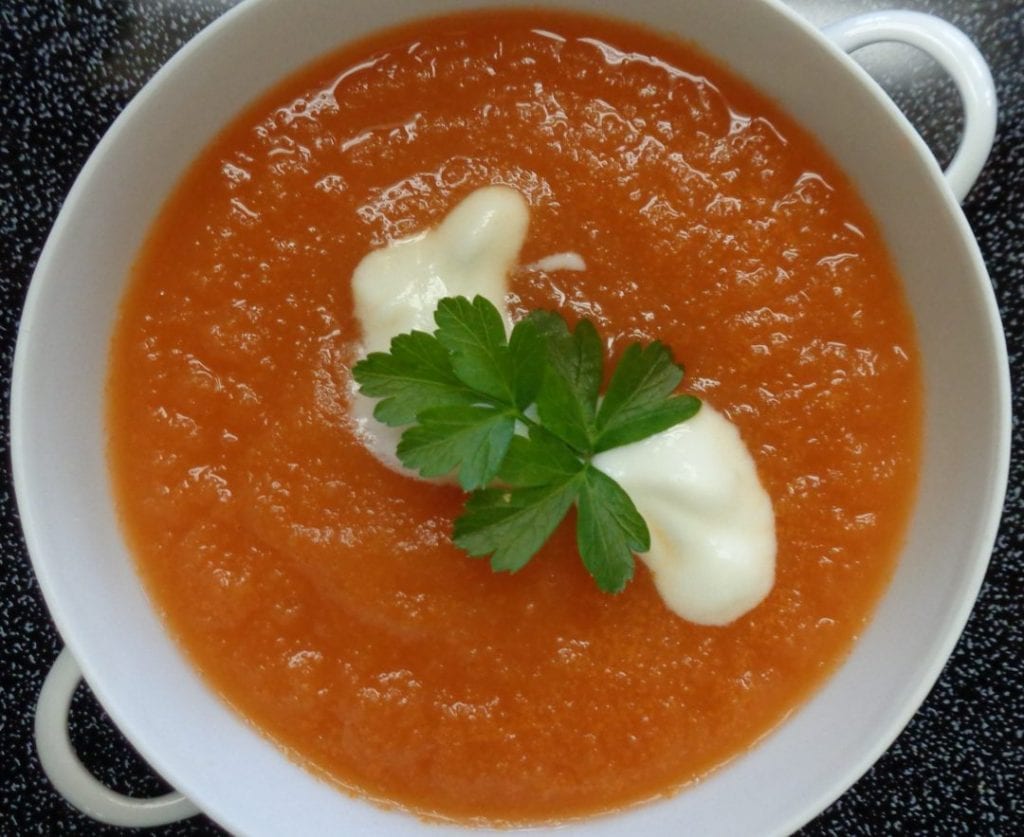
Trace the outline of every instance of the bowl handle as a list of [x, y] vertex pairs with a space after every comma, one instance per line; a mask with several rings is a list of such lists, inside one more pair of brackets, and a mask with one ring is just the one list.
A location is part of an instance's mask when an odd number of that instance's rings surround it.
[[82, 678], [79, 667], [66, 647], [61, 652], [45, 679], [36, 708], [34, 733], [38, 755], [44, 771], [57, 791], [71, 804], [93, 819], [116, 826], [147, 827], [162, 825], [196, 815], [200, 810], [178, 791], [147, 799], [129, 797], [112, 791], [94, 778], [79, 761], [71, 745], [68, 732], [68, 715], [73, 695]]
[[847, 53], [872, 43], [887, 42], [900, 42], [922, 50], [942, 66], [952, 77], [958, 89], [964, 109], [964, 133], [959, 147], [945, 173], [946, 180], [958, 202], [963, 202], [985, 164], [995, 138], [997, 106], [995, 86], [986, 61], [971, 41], [957, 28], [945, 21], [927, 14], [909, 11], [883, 11], [854, 16], [823, 28], [822, 33]]

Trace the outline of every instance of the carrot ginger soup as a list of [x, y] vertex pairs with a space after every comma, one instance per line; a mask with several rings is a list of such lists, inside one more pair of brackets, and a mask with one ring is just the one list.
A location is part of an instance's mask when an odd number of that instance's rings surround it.
[[[922, 388], [912, 323], [877, 229], [850, 184], [814, 141], [771, 103], [693, 49], [630, 26], [562, 13], [512, 12], [423, 21], [347, 47], [282, 83], [231, 124], [196, 161], [161, 213], [134, 270], [113, 342], [109, 383], [109, 455], [123, 526], [152, 599], [200, 672], [225, 700], [292, 755], [345, 790], [425, 815], [497, 823], [542, 822], [594, 813], [673, 792], [751, 746], [805, 699], [848, 652], [891, 574], [911, 505], [918, 457]], [[663, 340], [687, 369], [686, 387], [736, 424], [774, 508], [777, 549], [775, 584], [764, 602], [726, 626], [694, 625], [667, 609], [643, 565], [621, 595], [601, 594], [578, 559], [572, 514], [522, 571], [500, 574], [454, 547], [449, 536], [466, 496], [456, 487], [415, 480], [380, 463], [359, 439], [351, 416], [351, 372], [362, 336], [353, 312], [352, 273], [364, 256], [396, 239], [433, 228], [468, 194], [496, 183], [518, 191], [529, 203], [529, 230], [508, 284], [513, 318], [539, 307], [594, 321], [613, 360], [631, 340]]]

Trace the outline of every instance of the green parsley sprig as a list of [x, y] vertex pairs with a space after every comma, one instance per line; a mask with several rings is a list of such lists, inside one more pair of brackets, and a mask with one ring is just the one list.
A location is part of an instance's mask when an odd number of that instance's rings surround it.
[[453, 541], [471, 556], [489, 556], [492, 570], [514, 572], [522, 568], [547, 540], [575, 503], [577, 510], [577, 543], [581, 559], [603, 592], [621, 592], [634, 573], [633, 554], [650, 549], [650, 531], [628, 495], [617, 482], [595, 468], [590, 460], [597, 453], [646, 438], [694, 416], [701, 404], [694, 396], [673, 394], [684, 376], [667, 346], [659, 342], [630, 344], [619, 359], [602, 399], [599, 395], [604, 375], [604, 348], [592, 322], [581, 319], [573, 331], [556, 312], [536, 310], [515, 325], [508, 337], [499, 311], [486, 298], [442, 298], [435, 313], [436, 331], [400, 334], [391, 341], [389, 352], [374, 352], [354, 366], [353, 375], [363, 394], [380, 399], [373, 416], [387, 425], [405, 428], [396, 452], [402, 464], [428, 478], [456, 473], [460, 486], [471, 495], [454, 526]]

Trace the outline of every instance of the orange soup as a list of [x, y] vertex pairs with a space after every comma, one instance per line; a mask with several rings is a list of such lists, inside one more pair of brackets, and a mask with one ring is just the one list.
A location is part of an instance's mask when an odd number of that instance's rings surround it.
[[[123, 525], [151, 596], [196, 666], [229, 703], [295, 758], [350, 792], [425, 815], [494, 823], [546, 822], [601, 812], [674, 792], [750, 747], [806, 699], [849, 651], [892, 572], [913, 497], [920, 435], [921, 383], [912, 322], [877, 229], [851, 185], [815, 142], [773, 104], [686, 45], [624, 24], [562, 13], [503, 11], [420, 22], [349, 46], [280, 84], [237, 119], [200, 155], [162, 211], [135, 267], [113, 342], [109, 383], [109, 456]], [[425, 483], [385, 469], [358, 441], [349, 414], [350, 372], [360, 338], [349, 285], [354, 266], [375, 247], [434, 225], [464, 196], [489, 183], [519, 189], [532, 207], [528, 237], [510, 281], [513, 313], [546, 307], [595, 321], [613, 359], [630, 340], [663, 340], [687, 367], [687, 386], [737, 425], [774, 505], [778, 542], [776, 584], [766, 601], [725, 628], [692, 625], [666, 610], [644, 566], [619, 596], [601, 594], [578, 560], [571, 516], [522, 572], [500, 575], [453, 547], [449, 533], [465, 498], [457, 488]], [[581, 272], [537, 269], [532, 263], [565, 250], [584, 256]]]

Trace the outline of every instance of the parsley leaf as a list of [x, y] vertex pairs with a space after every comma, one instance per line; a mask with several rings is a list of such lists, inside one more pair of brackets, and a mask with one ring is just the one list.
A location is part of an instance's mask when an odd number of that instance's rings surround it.
[[603, 374], [603, 350], [600, 337], [590, 320], [580, 320], [574, 332], [570, 332], [564, 319], [555, 312], [537, 310], [530, 313], [526, 321], [534, 325], [547, 346], [549, 361], [554, 371], [562, 377], [580, 404], [580, 411], [589, 419], [593, 419]]
[[508, 345], [508, 349], [512, 364], [512, 379], [515, 404], [521, 411], [533, 403], [541, 386], [547, 361], [546, 346], [534, 323], [527, 319], [519, 322], [513, 328]]
[[524, 566], [550, 536], [567, 513], [578, 493], [585, 465], [556, 438], [540, 427], [531, 427], [529, 437], [513, 436], [498, 478], [509, 485], [509, 489], [487, 489], [473, 493], [466, 505], [464, 514], [455, 521], [454, 542], [473, 556], [491, 555], [491, 569], [514, 572]]
[[438, 327], [436, 335], [441, 344], [450, 352], [452, 365], [456, 377], [469, 387], [509, 405], [515, 403], [515, 383], [513, 379], [512, 361], [507, 344], [504, 324], [497, 308], [485, 298], [479, 295], [471, 302], [464, 297], [444, 298], [439, 303], [434, 317]]
[[665, 400], [633, 415], [610, 422], [600, 434], [595, 445], [595, 452], [600, 452], [641, 440], [670, 428], [694, 416], [699, 410], [701, 403], [699, 399], [689, 395], [679, 395]]
[[423, 332], [415, 331], [393, 337], [389, 353], [373, 352], [351, 370], [364, 395], [383, 399], [375, 406], [374, 415], [382, 423], [392, 426], [411, 424], [419, 412], [427, 408], [449, 405], [474, 403], [474, 394], [455, 375], [448, 352], [435, 336]]
[[528, 438], [514, 436], [498, 474], [501, 481], [515, 487], [532, 487], [561, 481], [577, 474], [583, 467], [583, 462], [558, 439], [541, 427], [531, 427]]
[[421, 412], [417, 417], [417, 424], [404, 431], [396, 452], [402, 464], [428, 477], [444, 476], [458, 468], [458, 479], [462, 488], [467, 491], [484, 486], [495, 477], [508, 449], [515, 427], [515, 414], [506, 409], [498, 409], [484, 405], [458, 405], [433, 408]]
[[568, 380], [550, 367], [545, 373], [536, 401], [537, 413], [544, 427], [580, 454], [585, 454], [591, 449], [593, 429], [584, 407]]
[[635, 342], [629, 345], [619, 360], [597, 414], [595, 452], [599, 452], [640, 440], [673, 426], [693, 416], [699, 408], [699, 400], [691, 396], [668, 397], [683, 379], [683, 369], [674, 362], [670, 349], [660, 342], [656, 341], [645, 346]]
[[473, 557], [491, 555], [492, 570], [514, 572], [524, 567], [547, 540], [565, 516], [577, 495], [579, 479], [571, 478], [565, 481], [518, 489], [489, 488], [474, 492], [466, 503], [464, 512], [455, 522], [453, 537], [455, 543]]
[[583, 562], [602, 591], [620, 592], [634, 574], [634, 553], [649, 550], [650, 535], [643, 519], [623, 487], [590, 464], [593, 454], [651, 436], [693, 416], [700, 407], [698, 398], [673, 394], [684, 375], [664, 343], [630, 344], [618, 362], [602, 401], [599, 392], [604, 376], [604, 351], [601, 337], [591, 322], [581, 319], [572, 331], [559, 313], [537, 310], [515, 325], [508, 340], [500, 311], [484, 297], [442, 299], [435, 313], [436, 333], [413, 332], [393, 338], [389, 353], [374, 352], [352, 369], [363, 394], [381, 399], [373, 415], [391, 426], [407, 426], [396, 451], [402, 464], [429, 478], [455, 473], [462, 488], [472, 493], [454, 526], [453, 541], [472, 556], [489, 556], [493, 570], [516, 572], [541, 548], [573, 506], [577, 505], [577, 545]]
[[574, 332], [570, 332], [564, 319], [558, 314], [548, 311], [533, 311], [527, 321], [533, 323], [545, 342], [549, 364], [537, 396], [538, 414], [545, 427], [580, 453], [586, 453], [591, 449], [595, 433], [594, 418], [603, 369], [603, 351], [599, 336], [591, 323], [585, 319], [579, 322]]
[[589, 464], [583, 473], [584, 479], [578, 495], [577, 542], [582, 560], [602, 591], [610, 593], [619, 593], [633, 576], [634, 568], [633, 552], [646, 552], [650, 547], [650, 535], [645, 523], [626, 492], [615, 481]]

